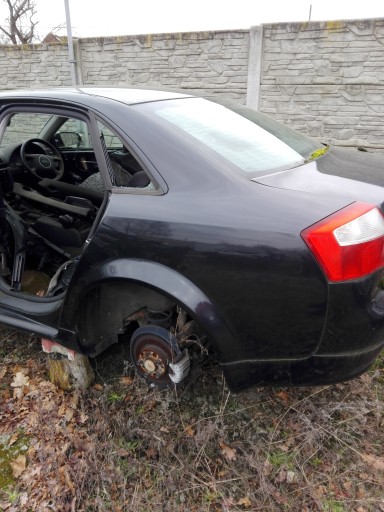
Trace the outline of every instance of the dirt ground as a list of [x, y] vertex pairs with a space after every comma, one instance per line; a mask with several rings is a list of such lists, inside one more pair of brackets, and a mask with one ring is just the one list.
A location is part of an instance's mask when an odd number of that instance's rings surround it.
[[64, 392], [54, 387], [48, 380], [45, 355], [41, 352], [38, 340], [2, 329], [0, 337], [0, 509], [10, 512], [27, 511], [91, 512], [96, 511], [156, 511], [311, 511], [350, 512], [384, 511], [384, 358], [379, 359], [370, 372], [348, 383], [317, 388], [256, 388], [238, 395], [231, 394], [226, 387], [219, 368], [212, 363], [194, 373], [191, 382], [182, 388], [163, 390], [152, 389], [143, 381], [134, 377], [125, 346], [121, 345], [95, 361], [96, 384], [85, 392]]

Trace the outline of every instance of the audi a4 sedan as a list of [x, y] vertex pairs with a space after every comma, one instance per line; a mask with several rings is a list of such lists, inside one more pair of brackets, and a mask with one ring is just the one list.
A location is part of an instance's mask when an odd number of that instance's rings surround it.
[[187, 378], [192, 366], [212, 352], [221, 366], [230, 389], [235, 392], [252, 385], [317, 385], [350, 379], [364, 372], [378, 356], [384, 345], [384, 159], [374, 154], [325, 146], [246, 107], [173, 92], [134, 89], [82, 87], [34, 91], [2, 92], [0, 98], [0, 324], [36, 334], [57, 347], [94, 357], [116, 343], [129, 343], [132, 362], [139, 375], [158, 385], [178, 384]]

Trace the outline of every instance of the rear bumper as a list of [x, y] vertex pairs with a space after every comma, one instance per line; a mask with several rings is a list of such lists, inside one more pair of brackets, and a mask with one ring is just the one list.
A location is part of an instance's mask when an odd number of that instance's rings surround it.
[[352, 379], [365, 372], [374, 362], [384, 347], [384, 340], [377, 346], [361, 352], [335, 355], [317, 355], [302, 360], [268, 361], [242, 361], [223, 365], [224, 375], [231, 391], [236, 392], [251, 386], [311, 386], [332, 384]]
[[357, 280], [339, 283], [328, 283], [327, 311], [322, 335], [311, 354], [306, 357], [294, 356], [285, 358], [276, 351], [269, 357], [240, 359], [222, 364], [226, 379], [231, 390], [237, 391], [253, 385], [306, 386], [331, 384], [351, 379], [361, 374], [371, 366], [384, 347], [384, 271], [380, 270], [373, 274]]
[[328, 303], [326, 320], [322, 337], [319, 344], [313, 355], [320, 356], [341, 356], [351, 353], [360, 353], [375, 349], [384, 341], [384, 272], [381, 270], [373, 274], [352, 282], [336, 283], [329, 284], [328, 293]]

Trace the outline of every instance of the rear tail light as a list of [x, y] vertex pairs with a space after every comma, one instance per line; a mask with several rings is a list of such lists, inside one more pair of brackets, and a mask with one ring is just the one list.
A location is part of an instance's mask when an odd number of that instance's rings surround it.
[[354, 203], [304, 230], [301, 235], [314, 256], [330, 281], [342, 281], [359, 278], [369, 274], [384, 266], [384, 218], [379, 209], [371, 205], [360, 203]]

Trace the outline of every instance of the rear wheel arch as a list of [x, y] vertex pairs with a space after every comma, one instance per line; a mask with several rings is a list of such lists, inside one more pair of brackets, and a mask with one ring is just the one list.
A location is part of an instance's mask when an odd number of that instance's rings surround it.
[[[228, 360], [229, 347], [234, 347], [235, 338], [226, 323], [220, 310], [206, 295], [203, 291], [187, 278], [176, 271], [162, 264], [145, 260], [121, 259], [107, 262], [101, 266], [93, 269], [83, 278], [90, 286], [80, 286], [80, 291], [72, 304], [77, 303], [77, 319], [79, 327], [79, 342], [90, 355], [96, 355], [115, 342], [112, 338], [99, 340], [98, 347], [92, 345], [92, 340], [85, 340], [87, 329], [90, 333], [95, 326], [91, 318], [109, 320], [113, 321], [113, 316], [118, 317], [120, 313], [127, 314], [126, 308], [121, 301], [131, 301], [134, 305], [136, 294], [141, 294], [136, 304], [138, 310], [141, 301], [147, 300], [151, 303], [156, 301], [180, 306], [195, 320], [212, 341], [216, 354], [221, 362]], [[82, 304], [89, 304], [88, 319], [84, 317], [84, 310]], [[117, 326], [119, 331], [112, 334], [116, 336], [121, 333], [122, 326]], [[110, 307], [106, 307], [108, 303], [108, 294], [111, 298]], [[102, 293], [107, 293], [106, 301], [102, 297]], [[86, 326], [81, 327], [81, 322], [86, 322]]]

